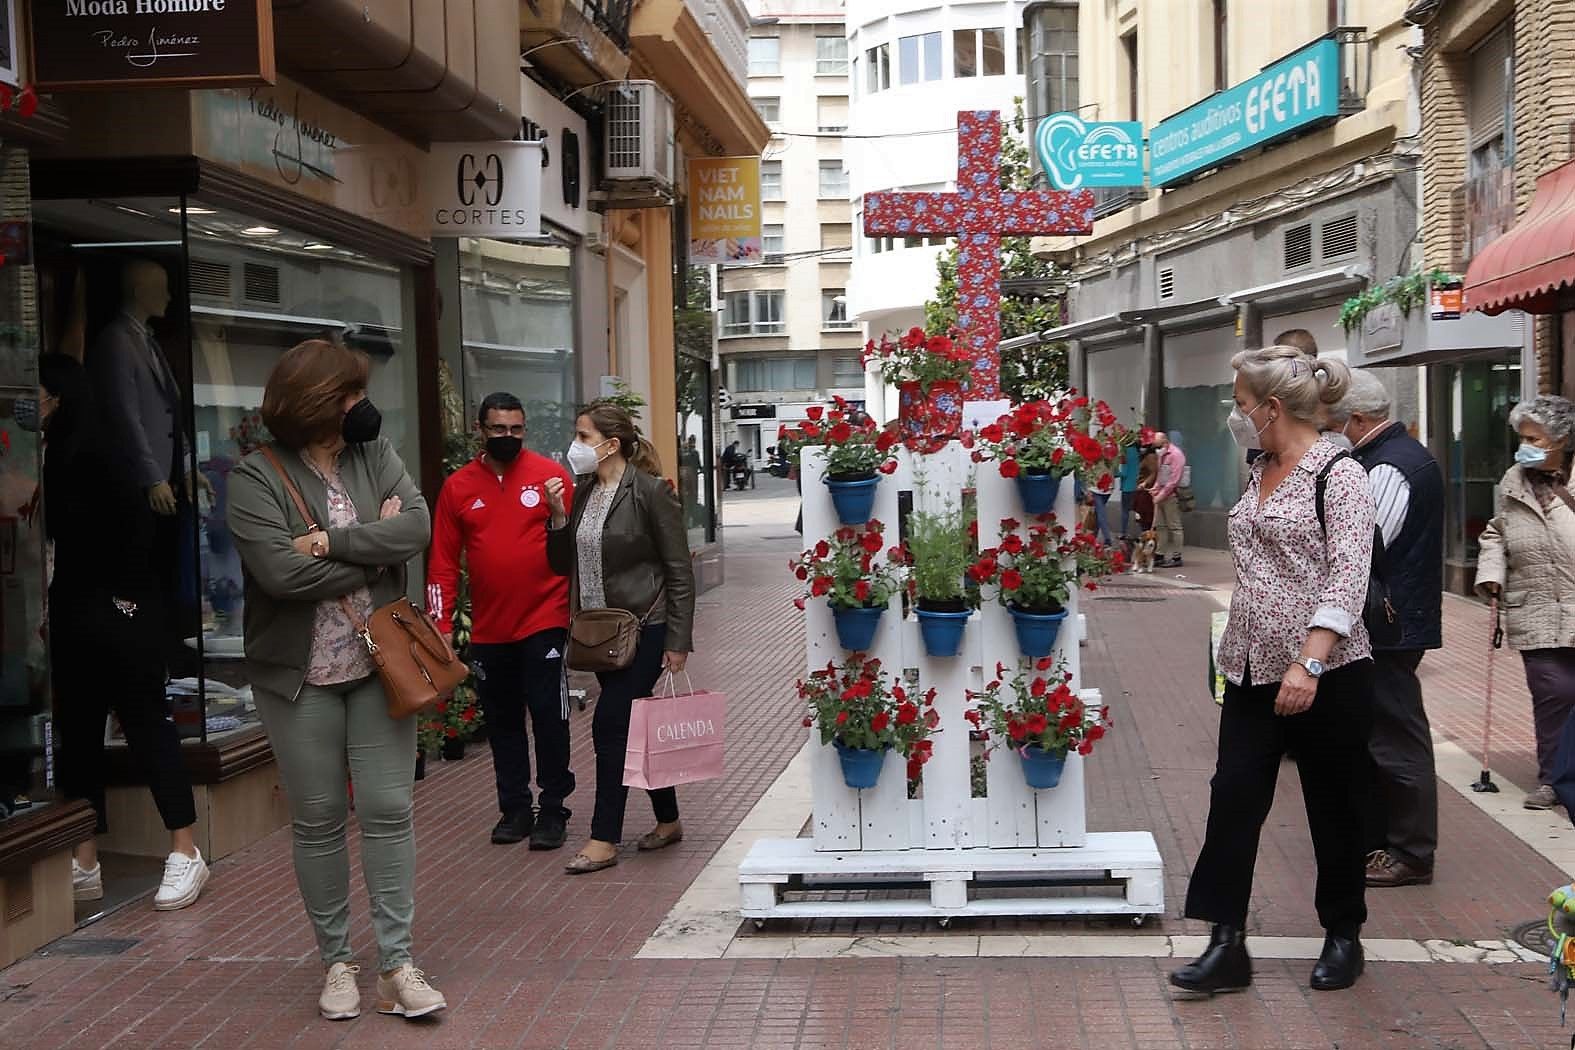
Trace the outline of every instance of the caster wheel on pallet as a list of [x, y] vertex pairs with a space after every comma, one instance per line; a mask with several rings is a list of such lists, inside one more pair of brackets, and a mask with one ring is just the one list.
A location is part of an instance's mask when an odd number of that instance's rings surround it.
[[951, 920], [948, 916], [937, 919], [938, 925], [941, 929], [945, 929], [949, 928]]
[[1131, 923], [1134, 928], [1142, 928], [1146, 920], [1146, 916], [1142, 915], [1136, 915], [1131, 918]]
[[752, 921], [753, 928], [757, 931], [762, 931], [766, 925], [766, 920], [757, 918]]

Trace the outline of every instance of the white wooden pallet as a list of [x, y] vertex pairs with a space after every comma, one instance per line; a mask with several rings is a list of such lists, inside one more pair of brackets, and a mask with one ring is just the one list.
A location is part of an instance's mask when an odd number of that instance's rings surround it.
[[[1014, 848], [818, 851], [811, 839], [770, 839], [757, 841], [740, 866], [741, 914], [757, 922], [777, 918], [998, 917], [1132, 916], [1136, 926], [1147, 916], [1164, 914], [1163, 863], [1152, 835], [1147, 832], [1088, 833], [1085, 845], [1064, 849]], [[785, 901], [782, 894], [789, 889], [877, 889], [898, 880], [928, 883], [929, 898], [889, 897]], [[1120, 883], [1121, 895], [1013, 895], [1006, 888], [1058, 888], [1109, 882]], [[970, 892], [990, 888], [998, 884], [990, 897], [979, 897]]]

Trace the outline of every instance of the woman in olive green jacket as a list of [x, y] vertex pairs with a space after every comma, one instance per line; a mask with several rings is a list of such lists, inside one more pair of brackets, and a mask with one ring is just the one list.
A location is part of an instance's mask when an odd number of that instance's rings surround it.
[[[379, 948], [378, 1010], [413, 1018], [445, 1008], [447, 1002], [410, 961], [415, 865], [412, 810], [416, 720], [390, 718], [385, 693], [355, 622], [406, 593], [406, 564], [425, 549], [431, 536], [428, 508], [389, 441], [379, 437], [380, 416], [365, 395], [371, 365], [364, 354], [318, 339], [297, 345], [282, 357], [269, 377], [260, 414], [274, 436], [278, 469], [262, 454], [249, 455], [230, 477], [229, 525], [245, 569], [245, 656], [255, 701], [272, 745], [291, 807], [296, 877], [328, 973], [318, 1007], [326, 1019], [347, 1019], [359, 1015], [360, 997], [348, 934], [347, 774], [353, 785], [373, 925]], [[303, 496], [313, 520], [303, 521], [279, 473], [282, 468]]]

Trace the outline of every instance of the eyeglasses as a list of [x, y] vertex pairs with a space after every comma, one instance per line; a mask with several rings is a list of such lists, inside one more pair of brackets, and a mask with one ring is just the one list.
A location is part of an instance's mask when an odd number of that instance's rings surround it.
[[516, 425], [495, 424], [483, 426], [484, 433], [491, 437], [499, 437], [510, 436], [523, 438], [528, 431], [524, 424]]

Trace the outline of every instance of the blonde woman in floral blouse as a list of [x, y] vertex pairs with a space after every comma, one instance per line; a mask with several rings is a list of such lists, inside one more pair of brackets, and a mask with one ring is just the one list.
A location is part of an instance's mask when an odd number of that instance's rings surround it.
[[[1359, 931], [1366, 918], [1362, 807], [1367, 764], [1371, 666], [1370, 643], [1363, 623], [1376, 511], [1364, 469], [1317, 433], [1322, 407], [1340, 401], [1351, 377], [1344, 363], [1314, 359], [1294, 347], [1276, 346], [1238, 354], [1230, 430], [1243, 449], [1261, 448], [1244, 495], [1230, 513], [1228, 535], [1238, 578], [1217, 660], [1227, 677], [1206, 838], [1192, 874], [1184, 915], [1213, 923], [1210, 945], [1200, 958], [1170, 975], [1173, 986], [1204, 995], [1250, 985], [1252, 969], [1244, 937], [1260, 830], [1271, 807], [1282, 759], [1288, 750], [1296, 755], [1317, 862], [1316, 909], [1327, 938], [1310, 980], [1314, 990], [1337, 990], [1352, 985], [1364, 967]], [[1316, 508], [1317, 479], [1327, 470], [1322, 526]]]

